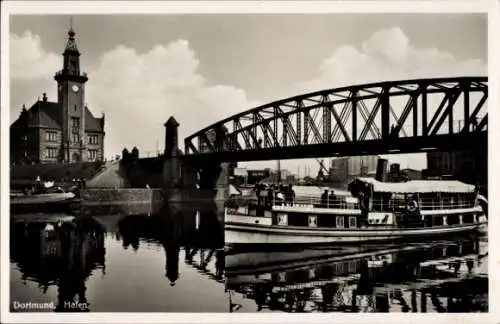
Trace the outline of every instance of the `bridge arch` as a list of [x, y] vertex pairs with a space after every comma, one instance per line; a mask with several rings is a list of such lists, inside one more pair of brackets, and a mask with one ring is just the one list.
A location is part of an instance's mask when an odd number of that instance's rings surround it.
[[420, 152], [424, 149], [446, 150], [477, 149], [478, 143], [486, 143], [488, 118], [486, 101], [488, 97], [487, 77], [451, 77], [395, 81], [364, 84], [319, 91], [276, 101], [230, 116], [195, 133], [185, 139], [185, 156], [223, 161], [241, 161], [329, 156]]

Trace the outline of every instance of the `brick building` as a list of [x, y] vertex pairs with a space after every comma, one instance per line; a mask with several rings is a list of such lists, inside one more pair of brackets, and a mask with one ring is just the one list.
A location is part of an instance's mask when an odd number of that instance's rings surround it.
[[478, 183], [483, 185], [487, 185], [487, 152], [483, 151], [458, 151], [454, 152], [427, 152], [427, 164], [426, 177], [436, 177], [441, 178], [454, 179], [466, 182], [472, 184]]
[[331, 182], [331, 185], [343, 188], [346, 188], [348, 183], [356, 177], [362, 176], [375, 177], [376, 172], [378, 156], [374, 155], [367, 155], [365, 156], [357, 156], [337, 158], [331, 159], [328, 177], [328, 182]]
[[63, 57], [63, 69], [55, 74], [54, 78], [58, 87], [58, 102], [51, 102], [44, 93], [43, 98], [38, 100], [28, 109], [23, 105], [19, 118], [10, 126], [11, 156], [11, 163], [17, 164], [52, 163], [70, 163], [86, 161], [95, 161], [102, 160], [104, 155], [104, 115], [101, 119], [94, 117], [85, 103], [85, 84], [88, 80], [86, 73], [80, 72], [79, 51], [76, 43], [74, 30], [70, 29], [68, 33], [68, 38]]

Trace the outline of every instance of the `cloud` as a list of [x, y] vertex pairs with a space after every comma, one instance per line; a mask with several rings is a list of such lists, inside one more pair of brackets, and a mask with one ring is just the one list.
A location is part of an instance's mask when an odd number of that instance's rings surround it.
[[28, 30], [24, 32], [21, 36], [14, 34], [11, 35], [10, 44], [10, 67], [11, 77], [15, 79], [43, 79], [53, 75], [60, 67], [60, 56], [53, 53], [47, 52], [43, 49], [40, 37]]
[[472, 75], [477, 76], [487, 75], [487, 65], [479, 59], [459, 60], [453, 54], [434, 48], [417, 48], [413, 47], [407, 35], [401, 29], [396, 28], [384, 29], [376, 32], [361, 44], [360, 48], [353, 46], [343, 46], [335, 48], [330, 57], [326, 58], [318, 67], [318, 74], [315, 78], [300, 83], [297, 87], [306, 92], [329, 88], [373, 82], [422, 78], [462, 76]]
[[199, 62], [195, 54], [189, 47], [189, 43], [184, 40], [178, 40], [169, 44], [155, 46], [147, 52], [139, 53], [130, 48], [119, 46], [101, 56], [97, 67], [91, 71], [88, 86], [89, 108], [95, 107], [104, 111], [108, 122], [106, 149], [112, 152], [120, 151], [122, 147], [135, 145], [144, 150], [154, 150], [157, 140], [161, 149], [164, 142], [164, 129], [163, 124], [170, 116], [174, 116], [181, 125], [179, 137], [181, 139], [200, 129], [228, 116], [233, 113], [251, 108], [251, 104], [244, 90], [224, 85], [212, 85], [198, 72]]
[[[141, 151], [153, 151], [158, 146], [161, 151], [164, 144], [164, 122], [172, 115], [181, 123], [179, 138], [183, 147], [182, 139], [194, 132], [234, 113], [251, 108], [259, 103], [249, 101], [244, 90], [226, 85], [212, 85], [198, 72], [199, 62], [195, 53], [191, 50], [187, 41], [178, 40], [168, 44], [156, 45], [146, 52], [138, 53], [135, 49], [123, 46], [119, 46], [102, 54], [93, 69], [82, 65], [82, 70], [88, 71], [89, 80], [86, 86], [86, 99], [89, 109], [98, 117], [103, 111], [106, 116], [106, 127], [105, 150], [107, 156], [119, 153], [125, 147], [137, 146]], [[51, 82], [53, 73], [61, 68], [61, 63], [57, 55], [45, 52], [42, 48], [40, 38], [30, 32], [25, 32], [22, 37], [12, 36], [11, 58], [17, 58], [11, 61], [12, 79], [17, 83], [18, 79], [33, 78], [44, 84]], [[56, 98], [55, 83], [47, 92], [50, 98]], [[35, 99], [38, 94], [31, 94]], [[24, 55], [27, 51], [33, 53]]]

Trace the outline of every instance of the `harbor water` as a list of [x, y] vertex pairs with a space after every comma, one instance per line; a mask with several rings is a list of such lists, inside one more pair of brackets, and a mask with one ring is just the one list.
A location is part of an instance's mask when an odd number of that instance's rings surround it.
[[[389, 244], [365, 247], [361, 246], [325, 247], [299, 249], [283, 252], [255, 251], [233, 252], [224, 250], [223, 227], [220, 211], [215, 205], [197, 207], [189, 206], [168, 206], [156, 214], [129, 214], [101, 207], [85, 210], [77, 219], [67, 215], [36, 215], [12, 216], [10, 234], [10, 311], [15, 312], [38, 311], [59, 312], [366, 312], [488, 312], [487, 237], [463, 237], [444, 241], [422, 242], [413, 245]], [[43, 309], [31, 307], [29, 302], [46, 305]]]

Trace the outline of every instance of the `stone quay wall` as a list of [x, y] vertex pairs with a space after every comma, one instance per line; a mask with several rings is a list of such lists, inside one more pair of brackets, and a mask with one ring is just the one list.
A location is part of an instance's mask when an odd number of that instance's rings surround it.
[[154, 204], [163, 202], [163, 195], [161, 189], [135, 188], [120, 188], [116, 189], [112, 188], [89, 188], [81, 191], [81, 197], [84, 204], [100, 203], [102, 204], [123, 203], [127, 204], [142, 203], [149, 203]]

